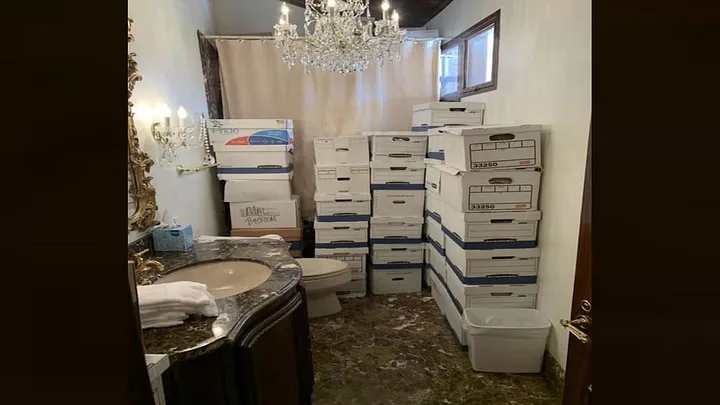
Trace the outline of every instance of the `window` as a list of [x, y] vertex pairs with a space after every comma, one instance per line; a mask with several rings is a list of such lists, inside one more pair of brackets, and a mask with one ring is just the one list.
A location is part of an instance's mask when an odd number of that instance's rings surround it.
[[464, 97], [497, 89], [497, 75], [500, 27], [500, 9], [466, 31], [441, 46], [440, 69], [440, 101], [454, 101]]

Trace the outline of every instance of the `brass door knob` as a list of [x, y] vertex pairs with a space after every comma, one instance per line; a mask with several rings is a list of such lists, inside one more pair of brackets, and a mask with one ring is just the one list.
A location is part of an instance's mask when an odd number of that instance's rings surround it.
[[576, 318], [570, 321], [562, 319], [560, 320], [560, 324], [565, 328], [573, 335], [584, 344], [590, 343], [591, 339], [583, 330], [588, 330], [591, 325], [591, 318], [586, 315], [581, 315]]

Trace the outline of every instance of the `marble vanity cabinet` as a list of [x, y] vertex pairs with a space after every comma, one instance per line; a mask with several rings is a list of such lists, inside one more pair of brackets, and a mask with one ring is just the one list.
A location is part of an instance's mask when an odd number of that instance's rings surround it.
[[148, 272], [136, 275], [140, 284], [148, 284], [177, 269], [204, 262], [220, 260], [251, 260], [271, 267], [271, 275], [263, 284], [241, 294], [216, 300], [220, 313], [217, 318], [192, 317], [180, 326], [143, 330], [146, 353], [168, 353], [171, 365], [162, 377], [167, 405], [296, 405], [310, 404], [314, 381], [305, 291], [300, 282], [301, 270], [289, 254], [286, 243], [273, 240], [252, 240], [236, 241], [220, 240], [215, 242], [197, 243], [190, 252], [157, 253], [153, 258], [166, 265], [162, 274]]

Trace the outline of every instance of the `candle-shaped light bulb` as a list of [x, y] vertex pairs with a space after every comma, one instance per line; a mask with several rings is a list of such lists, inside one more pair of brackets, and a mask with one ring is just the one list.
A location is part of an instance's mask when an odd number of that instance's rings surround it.
[[284, 16], [281, 16], [279, 20], [279, 24], [282, 25], [286, 24], [286, 22], [284, 18]]
[[327, 0], [327, 7], [330, 8], [335, 8], [336, 6], [336, 0]]
[[395, 23], [399, 22], [399, 18], [400, 18], [398, 13], [395, 9], [392, 14], [392, 19]]
[[382, 11], [382, 18], [383, 20], [387, 20], [388, 18], [388, 10], [390, 9], [390, 5], [388, 1], [386, 0], [384, 0], [381, 5]]
[[168, 104], [160, 104], [156, 106], [155, 111], [156, 116], [165, 118], [164, 119], [165, 128], [166, 127], [170, 127], [170, 118], [172, 114], [172, 113], [170, 109], [167, 105]]
[[187, 113], [185, 109], [181, 106], [180, 106], [177, 112], [178, 117], [182, 125], [182, 123], [187, 117]]
[[289, 14], [289, 8], [286, 4], [284, 1], [281, 7], [281, 13], [285, 15]]

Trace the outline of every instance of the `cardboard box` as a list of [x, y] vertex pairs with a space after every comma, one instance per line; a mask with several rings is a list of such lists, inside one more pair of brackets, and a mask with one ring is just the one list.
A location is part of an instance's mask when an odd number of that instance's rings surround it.
[[371, 157], [373, 161], [421, 161], [425, 156], [427, 152], [427, 137], [426, 133], [406, 131], [384, 131], [380, 132], [363, 132], [363, 136], [370, 136]]
[[214, 146], [215, 154], [219, 165], [245, 169], [242, 173], [266, 172], [265, 169], [274, 169], [287, 168], [293, 165], [294, 158], [292, 153], [293, 149], [291, 145], [261, 145], [257, 146], [250, 146], [241, 148], [221, 146]]
[[364, 136], [340, 136], [342, 137], [322, 138], [315, 138], [314, 143], [315, 157], [317, 165], [323, 166], [340, 164], [361, 165], [368, 165], [370, 160], [368, 138]]
[[344, 222], [369, 221], [371, 214], [371, 197], [370, 193], [356, 193], [324, 194], [316, 193], [314, 197], [316, 204], [316, 220], [322, 222]]
[[443, 218], [442, 229], [447, 238], [452, 239], [457, 245], [466, 250], [487, 249], [532, 248], [537, 247], [537, 230], [541, 215], [541, 211], [482, 213], [463, 213], [448, 209]]
[[316, 192], [322, 194], [359, 193], [370, 193], [370, 170], [369, 165], [335, 165], [333, 166], [315, 166], [316, 182]]
[[253, 173], [244, 173], [237, 168], [226, 166], [218, 166], [217, 171], [218, 179], [228, 181], [290, 181], [293, 177], [293, 167], [283, 168], [267, 169], [256, 171]]
[[385, 161], [373, 161], [371, 164], [371, 190], [424, 190], [425, 164], [423, 161], [396, 163]]
[[451, 294], [447, 285], [446, 281], [439, 278], [437, 273], [433, 272], [433, 286], [439, 285], [440, 286], [437, 290], [437, 295], [440, 303], [443, 307], [443, 313], [458, 344], [464, 347], [468, 345], [467, 334], [463, 328], [462, 323], [463, 309], [460, 304]]
[[426, 157], [434, 160], [444, 161], [445, 155], [443, 141], [443, 136], [439, 134], [434, 135], [428, 135], [428, 149]]
[[442, 225], [436, 221], [433, 217], [428, 216], [425, 219], [424, 233], [426, 237], [428, 244], [432, 244], [438, 251], [445, 255], [445, 233], [443, 232]]
[[439, 129], [443, 136], [442, 140], [445, 153], [445, 164], [463, 171], [475, 171], [524, 168], [541, 168], [541, 125], [513, 125], [509, 126], [487, 125], [486, 126], [464, 127], [447, 127]]
[[540, 185], [540, 172], [520, 170], [473, 172], [461, 172], [447, 165], [437, 166], [442, 172], [441, 183], [441, 199], [448, 206], [458, 211], [465, 212], [489, 212], [538, 210], [538, 200]]
[[422, 288], [422, 280], [423, 264], [418, 264], [416, 268], [390, 269], [378, 269], [371, 267], [369, 276], [371, 292], [376, 295], [406, 293], [420, 292]]
[[458, 303], [461, 309], [486, 307], [497, 308], [535, 308], [538, 289], [538, 284], [515, 284], [493, 285], [469, 285], [463, 284], [452, 269], [448, 268], [446, 271], [447, 275], [446, 282], [451, 299]]
[[435, 302], [440, 312], [444, 317], [445, 313], [445, 309], [446, 305], [442, 295], [441, 294], [441, 290], [444, 290], [445, 288], [441, 283], [433, 269], [428, 266], [427, 268], [430, 270], [431, 288], [431, 292]]
[[255, 145], [294, 145], [293, 120], [277, 119], [209, 119], [207, 123], [208, 132], [211, 143], [214, 147], [222, 145], [229, 147], [245, 147]]
[[429, 128], [438, 127], [449, 125], [482, 125], [484, 121], [485, 104], [473, 102], [430, 102], [413, 106], [413, 111], [412, 128], [419, 128], [425, 127]]
[[424, 221], [423, 217], [372, 217], [370, 223], [370, 239], [372, 243], [417, 243], [422, 242], [422, 229]]
[[315, 234], [315, 248], [330, 248], [343, 247], [347, 248], [368, 247], [368, 222], [320, 222], [316, 220], [314, 224]]
[[390, 244], [376, 243], [371, 246], [371, 260], [373, 268], [377, 269], [392, 268], [398, 269], [403, 268], [416, 268], [421, 267], [424, 262], [425, 243]]
[[373, 192], [373, 216], [414, 216], [419, 218], [423, 217], [424, 210], [423, 208], [424, 204], [425, 190], [377, 190]]
[[235, 202], [229, 203], [230, 209], [231, 222], [234, 229], [257, 228], [296, 228], [300, 226], [300, 208], [298, 196], [293, 196], [293, 200], [281, 201], [265, 201], [243, 202]]
[[240, 181], [236, 180], [226, 182], [224, 188], [224, 202], [231, 202], [273, 201], [292, 200], [292, 189], [290, 180], [282, 180], [244, 180]]
[[425, 200], [425, 217], [431, 217], [438, 223], [442, 224], [442, 220], [443, 212], [449, 208], [443, 203], [440, 197], [435, 195], [431, 193], [426, 193]]
[[328, 258], [342, 261], [348, 264], [352, 274], [366, 274], [367, 264], [366, 259], [369, 252], [368, 247], [363, 247], [357, 248], [315, 248], [315, 257], [320, 258]]
[[438, 198], [440, 197], [442, 172], [438, 168], [433, 165], [427, 165], [424, 182], [427, 195], [432, 195]]
[[429, 243], [427, 243], [427, 249], [426, 247], [427, 256], [426, 263], [429, 264], [433, 271], [435, 271], [442, 280], [445, 280], [446, 276], [446, 257], [442, 252], [438, 250], [436, 246]]
[[470, 285], [493, 284], [533, 284], [537, 282], [537, 277], [540, 252], [540, 248], [524, 249], [465, 250], [464, 250], [451, 240], [446, 245], [446, 262], [463, 284]]
[[231, 236], [248, 237], [260, 237], [273, 234], [282, 237], [288, 244], [288, 248], [291, 255], [293, 258], [302, 257], [302, 246], [303, 230], [301, 226], [296, 228], [260, 228], [238, 229], [231, 229]]
[[365, 276], [363, 273], [362, 278], [357, 278], [353, 277], [352, 281], [342, 286], [336, 293], [337, 297], [342, 299], [355, 298], [361, 298], [366, 296], [367, 292], [367, 281]]

